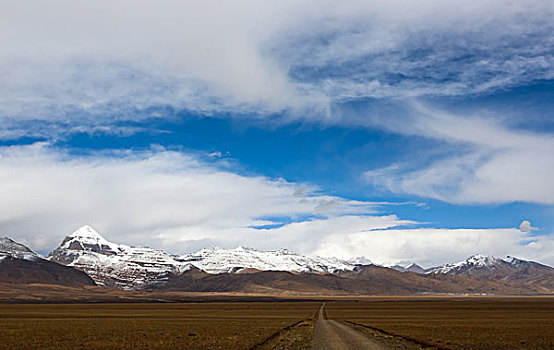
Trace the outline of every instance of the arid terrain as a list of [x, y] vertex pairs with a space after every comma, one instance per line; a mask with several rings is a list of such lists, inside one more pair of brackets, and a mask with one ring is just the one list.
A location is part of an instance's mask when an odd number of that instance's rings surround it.
[[425, 347], [443, 349], [554, 349], [554, 300], [537, 298], [504, 298], [498, 299], [476, 298], [438, 299], [429, 298], [417, 300], [387, 300], [353, 303], [326, 303], [325, 310], [328, 318], [347, 324], [375, 339], [386, 339], [402, 338]]
[[191, 303], [159, 304], [75, 304], [53, 305], [4, 305], [0, 312], [0, 348], [9, 349], [249, 349], [263, 343], [281, 330], [304, 319], [311, 319], [318, 307], [316, 303]]
[[544, 349], [554, 348], [554, 299], [546, 297], [383, 297], [348, 298], [306, 301], [283, 301], [277, 296], [270, 302], [254, 295], [196, 295], [174, 294], [174, 300], [201, 300], [210, 302], [149, 303], [130, 299], [131, 303], [19, 304], [4, 304], [0, 309], [0, 348], [11, 349], [278, 349]]

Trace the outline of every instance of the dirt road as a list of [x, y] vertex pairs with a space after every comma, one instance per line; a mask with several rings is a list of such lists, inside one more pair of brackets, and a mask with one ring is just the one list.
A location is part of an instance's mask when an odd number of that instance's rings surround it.
[[312, 346], [313, 350], [345, 350], [349, 349], [362, 350], [385, 350], [387, 349], [353, 329], [336, 321], [327, 319], [324, 311], [325, 303], [319, 309], [314, 331]]

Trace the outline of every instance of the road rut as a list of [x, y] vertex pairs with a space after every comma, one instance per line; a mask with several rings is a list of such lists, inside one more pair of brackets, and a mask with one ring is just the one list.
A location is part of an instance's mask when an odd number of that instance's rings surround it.
[[324, 309], [325, 303], [319, 308], [317, 319], [315, 325], [314, 334], [312, 344], [312, 349], [317, 350], [386, 350], [388, 349], [368, 338], [359, 332], [347, 326], [333, 320], [327, 319]]

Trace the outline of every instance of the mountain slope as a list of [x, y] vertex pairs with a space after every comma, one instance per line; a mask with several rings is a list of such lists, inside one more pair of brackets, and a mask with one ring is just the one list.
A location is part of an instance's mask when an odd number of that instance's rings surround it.
[[461, 275], [450, 275], [420, 274], [408, 271], [402, 272], [389, 268], [373, 265], [361, 267], [351, 272], [345, 272], [338, 275], [343, 278], [363, 280], [372, 284], [374, 288], [381, 290], [386, 290], [393, 294], [434, 294], [438, 293], [471, 294], [533, 294], [546, 292], [543, 289], [523, 284], [473, 278]]
[[22, 244], [16, 242], [7, 237], [0, 238], [0, 261], [3, 259], [8, 257], [20, 259], [25, 259], [31, 261], [38, 259], [40, 259], [37, 254], [27, 247]]
[[523, 284], [527, 284], [536, 288], [543, 288], [543, 292], [554, 291], [554, 268], [532, 261], [528, 261], [512, 257], [508, 257], [505, 259], [485, 256], [477, 254], [470, 257], [463, 261], [432, 268], [427, 270], [426, 273], [438, 275], [445, 274], [459, 276], [465, 276], [478, 279], [484, 279]]
[[177, 275], [170, 275], [163, 290], [187, 292], [211, 292], [256, 293], [287, 295], [315, 294], [324, 295], [403, 295], [426, 294], [535, 294], [543, 292], [532, 287], [515, 283], [505, 283], [498, 281], [489, 281], [481, 279], [474, 279], [464, 276], [440, 275], [423, 275], [410, 272], [401, 272], [381, 266], [370, 265], [360, 267], [353, 271], [345, 271], [335, 274], [296, 273], [281, 271], [261, 271], [244, 274], [232, 274], [226, 273], [218, 274], [196, 273], [189, 275], [190, 271]]
[[94, 281], [87, 275], [81, 271], [53, 262], [45, 260], [41, 258], [29, 248], [8, 238], [0, 238], [0, 283], [17, 284], [39, 283], [44, 284], [54, 284], [70, 286], [95, 285]]

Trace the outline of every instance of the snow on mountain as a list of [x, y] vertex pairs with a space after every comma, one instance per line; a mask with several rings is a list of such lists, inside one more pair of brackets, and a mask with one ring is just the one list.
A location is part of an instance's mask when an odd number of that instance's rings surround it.
[[178, 260], [182, 262], [189, 263], [209, 273], [227, 273], [238, 272], [244, 269], [254, 269], [266, 271], [314, 272], [332, 273], [337, 271], [350, 270], [354, 269], [355, 264], [334, 258], [312, 257], [300, 255], [285, 249], [273, 251], [259, 251], [252, 248], [246, 248], [240, 246], [234, 249], [224, 249], [215, 247], [207, 249], [203, 249], [198, 252], [181, 256]]
[[[269, 271], [285, 271], [301, 273], [334, 273], [344, 271], [354, 271], [361, 265], [372, 264], [367, 258], [358, 258], [348, 261], [332, 258], [304, 256], [285, 249], [270, 251], [259, 251], [252, 248], [238, 247], [233, 249], [213, 248], [203, 249], [197, 252], [178, 256], [154, 249], [143, 247], [136, 247], [110, 242], [89, 226], [84, 226], [66, 237], [57, 249], [48, 256], [50, 260], [74, 267], [87, 273], [98, 285], [126, 289], [145, 289], [165, 286], [172, 276], [198, 269], [211, 274], [228, 273], [235, 273], [252, 270]], [[463, 261], [444, 265], [425, 270], [415, 263], [407, 267], [397, 266], [390, 267], [402, 271], [409, 271], [417, 273], [462, 275], [478, 278], [511, 279], [539, 281], [544, 274], [553, 275], [552, 268], [532, 262], [510, 257], [502, 259], [480, 255], [474, 255]], [[0, 257], [3, 251], [17, 252], [24, 255], [36, 256], [31, 250], [8, 239], [0, 239]], [[547, 283], [551, 282], [551, 277], [547, 277]]]
[[84, 226], [65, 238], [59, 247], [48, 256], [50, 260], [74, 267], [87, 273], [99, 285], [127, 289], [137, 289], [147, 285], [164, 283], [169, 273], [181, 273], [187, 270], [190, 266], [176, 261], [174, 256], [158, 250], [142, 247], [134, 247], [110, 242], [89, 226]]
[[10, 239], [6, 237], [0, 237], [0, 261], [8, 257], [27, 260], [34, 261], [41, 259], [37, 254], [27, 247]]
[[505, 262], [501, 259], [493, 257], [485, 256], [480, 254], [476, 254], [469, 257], [465, 260], [460, 262], [453, 263], [449, 263], [441, 266], [431, 268], [427, 270], [427, 273], [446, 274], [452, 274], [456, 275], [461, 274], [466, 274], [470, 270], [482, 268], [493, 269], [499, 266], [502, 266]]
[[517, 283], [523, 285], [529, 285], [543, 293], [551, 294], [554, 289], [554, 268], [532, 261], [528, 261], [512, 257], [502, 259], [480, 255], [474, 255], [464, 261], [428, 269], [426, 273], [433, 274], [440, 274], [463, 275], [472, 278], [501, 281], [504, 283]]
[[248, 269], [299, 272], [331, 272], [354, 269], [356, 265], [345, 261], [334, 258], [311, 257], [300, 255], [285, 249], [274, 251], [261, 252], [251, 248], [239, 247], [232, 249], [213, 248], [203, 249], [195, 253], [178, 256], [166, 253], [162, 251], [149, 248], [129, 246], [110, 242], [89, 226], [84, 226], [65, 238], [59, 247], [49, 255], [49, 259], [82, 270], [92, 277], [97, 284], [105, 286], [127, 289], [138, 289], [154, 285], [163, 285], [167, 279], [169, 274], [179, 274], [189, 270], [192, 266], [209, 273], [233, 273]]
[[122, 246], [109, 242], [91, 227], [87, 225], [80, 228], [66, 237], [60, 246], [61, 249], [84, 250], [90, 250], [96, 252], [101, 252], [117, 254], [117, 253]]
[[481, 277], [488, 276], [505, 274], [505, 275], [533, 267], [542, 267], [548, 269], [551, 267], [531, 261], [524, 260], [509, 256], [504, 259], [477, 254], [468, 258], [464, 261], [446, 264], [442, 266], [431, 268], [425, 271], [428, 273], [449, 274], [458, 275], [456, 274], [472, 275], [479, 273]]

